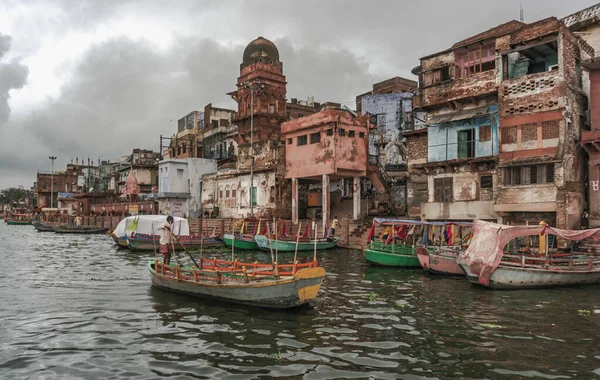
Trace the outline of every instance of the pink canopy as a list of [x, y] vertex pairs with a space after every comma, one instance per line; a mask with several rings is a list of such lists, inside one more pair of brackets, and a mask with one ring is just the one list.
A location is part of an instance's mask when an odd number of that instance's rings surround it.
[[600, 240], [600, 228], [584, 230], [564, 230], [546, 226], [533, 225], [529, 226], [510, 226], [487, 222], [479, 220], [475, 220], [473, 224], [473, 239], [467, 250], [462, 253], [459, 258], [465, 261], [471, 272], [479, 276], [479, 283], [485, 285], [489, 285], [490, 278], [499, 265], [503, 255], [503, 249], [507, 243], [516, 238], [520, 237], [547, 234], [556, 235], [567, 240], [579, 241], [590, 237], [596, 240]]

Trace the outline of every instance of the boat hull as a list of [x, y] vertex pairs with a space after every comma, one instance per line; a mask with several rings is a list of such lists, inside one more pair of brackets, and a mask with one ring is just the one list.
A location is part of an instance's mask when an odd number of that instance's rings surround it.
[[439, 274], [460, 275], [465, 275], [456, 261], [457, 257], [456, 255], [445, 255], [436, 253], [434, 248], [428, 248], [418, 247], [415, 251], [421, 265], [425, 270], [431, 273]]
[[[271, 240], [271, 244], [269, 244], [269, 239], [263, 235], [258, 235], [254, 237], [259, 249], [265, 251], [276, 250], [279, 252], [296, 252], [296, 241]], [[317, 250], [321, 250], [330, 249], [336, 247], [338, 238], [333, 239], [335, 240], [330, 241], [326, 239], [321, 239], [317, 240], [316, 247]], [[297, 250], [300, 251], [314, 251], [315, 247], [315, 242], [313, 240], [309, 242], [299, 242]]]
[[11, 220], [9, 219], [5, 222], [9, 225], [31, 225], [32, 223], [33, 222], [29, 221]]
[[32, 223], [38, 232], [54, 232], [54, 225], [50, 224], [42, 223]]
[[149, 261], [148, 266], [151, 276], [153, 286], [177, 293], [187, 294], [202, 298], [214, 299], [231, 303], [277, 309], [285, 309], [299, 306], [315, 299], [326, 273], [322, 267], [302, 269], [292, 276], [266, 281], [244, 283], [236, 283], [218, 284], [213, 281], [178, 280], [171, 276], [166, 276], [156, 272], [153, 261]]
[[102, 228], [85, 228], [69, 227], [55, 226], [53, 229], [55, 233], [62, 234], [103, 234], [108, 232], [108, 227]]
[[364, 249], [364, 255], [367, 262], [374, 264], [383, 266], [400, 267], [421, 267], [418, 257], [415, 255], [409, 255], [393, 253], [384, 252], [370, 249]]
[[493, 273], [487, 286], [479, 283], [479, 278], [476, 274], [472, 273], [466, 263], [459, 263], [459, 265], [471, 283], [495, 289], [522, 289], [581, 285], [588, 284], [600, 283], [600, 269], [588, 271], [561, 269], [547, 269], [527, 268], [499, 266]]
[[232, 234], [226, 232], [223, 236], [223, 240], [228, 247], [231, 247], [233, 243], [235, 249], [246, 250], [258, 250], [259, 248], [258, 244], [253, 239], [251, 240], [244, 239], [234, 238]]

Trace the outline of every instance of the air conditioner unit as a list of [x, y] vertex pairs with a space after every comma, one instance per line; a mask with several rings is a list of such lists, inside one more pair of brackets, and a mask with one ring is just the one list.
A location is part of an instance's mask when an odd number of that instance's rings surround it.
[[556, 65], [552, 65], [548, 67], [548, 71], [558, 70], [558, 64], [554, 64]]

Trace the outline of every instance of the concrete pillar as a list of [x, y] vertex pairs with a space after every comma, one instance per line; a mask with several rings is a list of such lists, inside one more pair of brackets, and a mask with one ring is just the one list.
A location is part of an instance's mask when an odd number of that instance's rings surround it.
[[291, 188], [292, 196], [292, 223], [294, 224], [298, 224], [298, 202], [299, 198], [298, 189], [298, 182], [297, 178], [292, 178], [292, 190]]
[[353, 180], [353, 218], [354, 220], [358, 220], [360, 215], [360, 177], [354, 177]]
[[322, 225], [323, 237], [327, 236], [327, 224], [330, 217], [329, 212], [330, 214], [330, 180], [329, 175], [324, 174], [322, 177]]

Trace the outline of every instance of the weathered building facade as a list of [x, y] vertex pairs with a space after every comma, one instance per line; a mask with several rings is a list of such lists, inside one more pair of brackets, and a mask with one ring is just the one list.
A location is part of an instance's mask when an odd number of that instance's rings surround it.
[[498, 99], [498, 70], [496, 51], [496, 43], [499, 38], [520, 28], [523, 24], [514, 20], [454, 44], [450, 49], [421, 59], [421, 65], [416, 71], [419, 75], [419, 94], [414, 103], [416, 109], [427, 113], [426, 119], [427, 131], [416, 130], [405, 133], [409, 146], [415, 146], [415, 152], [411, 152], [409, 159], [409, 170], [411, 177], [409, 188], [409, 215], [428, 220], [469, 220], [478, 218], [497, 221], [498, 215], [494, 209], [495, 193], [498, 184], [496, 162], [499, 151], [498, 144], [499, 110]]
[[[353, 201], [352, 205], [353, 209], [352, 217], [357, 220], [361, 213], [360, 198], [360, 180], [367, 175], [369, 116], [356, 116], [347, 110], [335, 109], [326, 109], [315, 114], [283, 123], [281, 128], [286, 144], [285, 177], [292, 180], [292, 218], [295, 223], [299, 220], [300, 211], [306, 217], [306, 206], [319, 206], [319, 199], [313, 199], [319, 192], [321, 196], [320, 204], [323, 227], [322, 231], [326, 231], [326, 223], [332, 218], [331, 211], [331, 181], [351, 180], [352, 184], [351, 194]], [[320, 184], [320, 191], [305, 192], [301, 195], [299, 184], [302, 180], [305, 184], [310, 182]], [[306, 197], [304, 210], [300, 205], [300, 199]]]
[[581, 61], [594, 55], [593, 48], [580, 38], [576, 36], [560, 21], [553, 17], [524, 26], [497, 40], [498, 63], [502, 69], [500, 73], [499, 100], [500, 130], [498, 164], [498, 193], [494, 209], [502, 218], [503, 222], [518, 223], [545, 221], [560, 228], [576, 229], [581, 226], [581, 216], [585, 208], [585, 174], [583, 150], [579, 147], [580, 131], [584, 128], [587, 99], [582, 87]]

